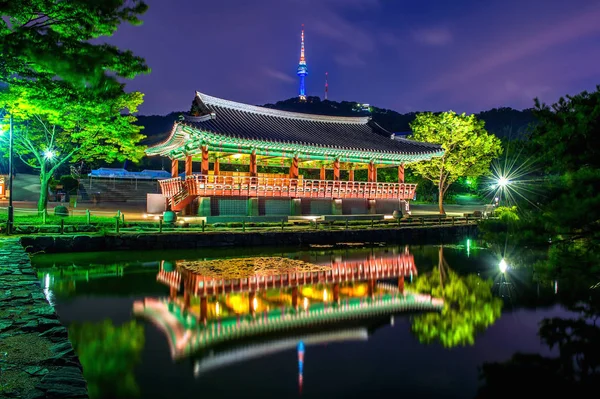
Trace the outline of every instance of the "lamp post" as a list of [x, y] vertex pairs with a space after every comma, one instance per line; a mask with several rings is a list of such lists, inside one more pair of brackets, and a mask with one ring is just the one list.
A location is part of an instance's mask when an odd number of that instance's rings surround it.
[[9, 194], [9, 200], [7, 220], [7, 234], [10, 235], [12, 231], [14, 219], [13, 206], [13, 119], [12, 114], [9, 114], [9, 180], [8, 184]]

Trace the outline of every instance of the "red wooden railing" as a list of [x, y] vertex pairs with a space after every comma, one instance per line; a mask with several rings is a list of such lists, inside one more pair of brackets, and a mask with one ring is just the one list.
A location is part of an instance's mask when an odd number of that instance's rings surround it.
[[179, 177], [159, 181], [163, 195], [171, 198], [183, 192], [185, 187], [190, 195], [197, 196], [241, 196], [264, 197], [306, 198], [329, 198], [398, 199], [407, 200], [414, 199], [417, 184], [395, 183], [346, 181], [298, 179], [267, 177], [196, 175], [186, 177], [185, 182]]

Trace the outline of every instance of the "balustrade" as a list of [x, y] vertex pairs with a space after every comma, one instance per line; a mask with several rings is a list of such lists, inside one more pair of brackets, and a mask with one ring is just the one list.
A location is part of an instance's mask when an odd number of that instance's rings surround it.
[[297, 179], [273, 177], [228, 176], [211, 175], [194, 175], [186, 177], [185, 181], [178, 177], [159, 181], [164, 196], [172, 197], [186, 188], [190, 195], [205, 196], [241, 196], [264, 197], [304, 198], [332, 198], [395, 199], [410, 200], [414, 198], [417, 185], [405, 183], [368, 182], [327, 180]]

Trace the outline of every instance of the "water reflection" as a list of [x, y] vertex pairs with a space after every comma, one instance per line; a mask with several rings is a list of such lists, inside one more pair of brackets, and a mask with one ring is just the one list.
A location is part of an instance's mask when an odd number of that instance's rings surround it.
[[412, 330], [422, 343], [430, 343], [438, 340], [444, 347], [452, 347], [460, 345], [474, 345], [476, 333], [485, 329], [496, 321], [500, 317], [502, 306], [502, 300], [494, 297], [492, 293], [493, 281], [482, 279], [473, 273], [466, 276], [460, 276], [450, 268], [444, 257], [444, 248], [440, 245], [439, 250], [438, 267], [431, 272], [417, 278], [415, 285], [415, 291], [428, 293], [433, 296], [443, 298], [445, 305], [440, 313], [436, 313], [416, 316], [412, 324]]
[[[35, 268], [48, 296], [53, 298], [63, 321], [71, 326], [70, 336], [81, 358], [92, 398], [172, 397], [169, 388], [176, 384], [181, 390], [179, 397], [192, 396], [200, 383], [208, 396], [220, 396], [224, 388], [231, 397], [236, 393], [233, 384], [251, 396], [292, 397], [300, 390], [305, 397], [314, 397], [331, 378], [347, 378], [363, 387], [372, 373], [387, 374], [376, 383], [386, 393], [394, 392], [397, 375], [402, 375], [416, 397], [422, 396], [423, 388], [420, 378], [431, 373], [467, 375], [484, 362], [473, 359], [469, 362], [460, 350], [444, 351], [444, 347], [465, 346], [486, 341], [487, 336], [479, 340], [477, 334], [492, 325], [500, 315], [502, 298], [507, 302], [539, 304], [541, 295], [517, 285], [532, 278], [513, 265], [504, 273], [499, 272], [497, 257], [473, 243], [454, 247], [357, 247], [265, 250], [180, 253], [109, 254], [105, 264], [99, 255], [82, 261], [75, 254], [58, 262], [56, 258], [48, 258]], [[540, 285], [542, 295], [550, 291], [555, 298], [553, 284]], [[452, 384], [440, 382], [438, 394]], [[474, 394], [477, 381], [472, 381], [467, 389]], [[395, 359], [408, 358], [409, 369]], [[267, 374], [242, 370], [271, 369]], [[425, 348], [419, 344], [442, 343]], [[352, 353], [353, 360], [348, 362], [346, 353]], [[454, 390], [464, 390], [463, 385], [455, 385]], [[481, 353], [494, 351], [486, 346]], [[409, 359], [428, 359], [416, 363]], [[561, 281], [562, 294], [567, 291]], [[108, 317], [111, 322], [99, 322]], [[279, 377], [265, 377], [274, 373]]]
[[[242, 259], [215, 261], [195, 261], [163, 262], [156, 279], [170, 288], [170, 296], [165, 298], [149, 297], [134, 303], [134, 314], [149, 320], [162, 330], [168, 340], [173, 360], [192, 357], [194, 361], [194, 375], [199, 376], [214, 369], [296, 347], [299, 351], [299, 382], [302, 382], [304, 347], [317, 344], [368, 339], [370, 327], [398, 312], [439, 312], [443, 307], [443, 300], [405, 289], [405, 278], [412, 279], [417, 273], [413, 255], [405, 248], [403, 252], [392, 251], [364, 257], [329, 257], [328, 261], [312, 256], [306, 256], [301, 260], [274, 258]], [[276, 268], [264, 264], [272, 261]]]

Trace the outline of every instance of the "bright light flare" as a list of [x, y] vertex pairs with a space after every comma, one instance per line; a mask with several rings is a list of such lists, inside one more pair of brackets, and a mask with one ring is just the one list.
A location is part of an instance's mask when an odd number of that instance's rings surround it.
[[43, 155], [45, 159], [50, 161], [54, 159], [56, 155], [52, 150], [48, 149], [43, 152]]
[[498, 179], [498, 186], [503, 187], [505, 187], [510, 184], [510, 180], [509, 180], [505, 177], [503, 176]]
[[502, 258], [499, 264], [499, 268], [501, 273], [505, 273], [508, 267], [508, 266], [504, 258]]

